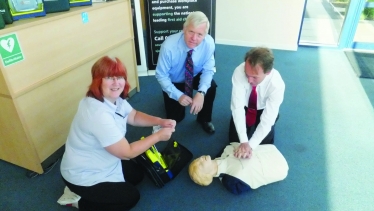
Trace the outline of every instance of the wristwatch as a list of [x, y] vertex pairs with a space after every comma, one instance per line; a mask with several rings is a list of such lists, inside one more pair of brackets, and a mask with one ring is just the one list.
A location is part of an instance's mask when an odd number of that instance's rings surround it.
[[204, 97], [206, 93], [203, 91], [197, 91]]

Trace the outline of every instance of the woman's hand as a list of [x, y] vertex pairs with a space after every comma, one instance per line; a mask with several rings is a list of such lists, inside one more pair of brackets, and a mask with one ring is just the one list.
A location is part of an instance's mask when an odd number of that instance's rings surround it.
[[175, 130], [175, 128], [161, 128], [160, 130], [155, 133], [158, 137], [160, 141], [168, 141], [171, 137], [172, 134]]
[[162, 128], [170, 128], [175, 129], [176, 123], [176, 121], [171, 119], [162, 119], [160, 125]]

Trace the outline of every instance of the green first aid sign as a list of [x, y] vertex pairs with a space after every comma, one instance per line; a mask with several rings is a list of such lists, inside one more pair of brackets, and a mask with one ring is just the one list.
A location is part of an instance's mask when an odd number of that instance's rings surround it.
[[5, 67], [21, 61], [24, 60], [24, 57], [19, 44], [16, 34], [12, 34], [1, 37], [0, 38], [0, 50], [1, 58]]

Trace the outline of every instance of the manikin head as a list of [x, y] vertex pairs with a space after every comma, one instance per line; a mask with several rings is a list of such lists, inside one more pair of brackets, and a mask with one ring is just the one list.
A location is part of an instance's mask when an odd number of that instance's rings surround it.
[[211, 156], [205, 155], [198, 158], [191, 162], [188, 169], [190, 177], [195, 183], [204, 186], [208, 186], [212, 181], [214, 176], [217, 174], [218, 168], [217, 162], [215, 160], [211, 160]]
[[199, 11], [197, 11], [189, 14], [183, 26], [184, 38], [186, 44], [188, 48], [192, 49], [196, 47], [202, 42], [209, 30], [210, 25], [208, 19], [205, 14]]

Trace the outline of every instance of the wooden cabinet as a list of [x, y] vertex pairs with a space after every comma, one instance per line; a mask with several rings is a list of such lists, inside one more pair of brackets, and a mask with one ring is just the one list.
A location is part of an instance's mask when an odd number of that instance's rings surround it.
[[104, 55], [115, 56], [121, 59], [127, 68], [131, 89], [130, 96], [139, 90], [139, 85], [136, 66], [131, 6], [129, 0], [119, 0], [111, 2], [95, 4], [91, 6], [76, 7], [66, 12], [48, 14], [44, 17], [20, 20], [13, 23], [0, 31], [0, 38], [9, 34], [16, 34], [24, 57], [22, 61], [6, 66], [1, 62], [0, 67], [0, 159], [39, 173], [43, 173], [42, 162], [63, 146], [66, 140], [72, 119], [76, 112], [79, 101], [84, 97], [91, 80], [91, 67], [96, 60]]

